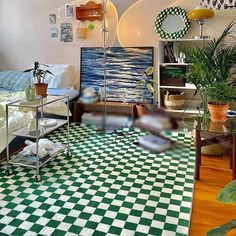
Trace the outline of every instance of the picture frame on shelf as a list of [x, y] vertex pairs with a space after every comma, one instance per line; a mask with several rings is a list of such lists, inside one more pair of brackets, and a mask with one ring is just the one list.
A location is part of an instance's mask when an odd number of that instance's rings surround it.
[[74, 4], [65, 4], [65, 18], [69, 19], [73, 19], [75, 14], [74, 11], [75, 7], [74, 9]]

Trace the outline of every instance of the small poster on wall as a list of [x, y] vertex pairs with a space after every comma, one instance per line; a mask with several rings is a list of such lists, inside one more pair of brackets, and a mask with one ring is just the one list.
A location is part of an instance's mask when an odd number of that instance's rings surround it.
[[52, 24], [56, 24], [56, 14], [49, 14], [49, 23]]
[[73, 28], [71, 23], [61, 23], [61, 42], [73, 42]]
[[50, 34], [51, 32], [51, 38], [57, 38], [58, 36], [58, 28], [54, 27], [52, 27], [51, 30]]
[[201, 4], [209, 8], [212, 8], [218, 10], [225, 9], [229, 9], [236, 8], [236, 0], [201, 0]]
[[65, 18], [73, 18], [74, 16], [74, 5], [72, 4], [65, 4]]

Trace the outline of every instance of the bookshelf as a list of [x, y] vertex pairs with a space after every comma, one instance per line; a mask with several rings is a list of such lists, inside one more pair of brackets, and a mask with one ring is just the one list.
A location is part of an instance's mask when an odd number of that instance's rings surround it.
[[[175, 40], [169, 39], [160, 39], [158, 43], [158, 47], [157, 54], [158, 61], [157, 84], [157, 91], [158, 107], [166, 109], [169, 113], [174, 113], [178, 116], [184, 113], [187, 114], [195, 114], [199, 113], [198, 107], [199, 107], [201, 103], [201, 99], [198, 93], [194, 96], [196, 89], [195, 85], [190, 83], [186, 83], [183, 85], [179, 85], [167, 84], [163, 85], [163, 74], [162, 72], [163, 68], [173, 69], [174, 68], [181, 68], [186, 71], [191, 65], [191, 63], [178, 63], [177, 60], [181, 52], [181, 48], [188, 47], [203, 47], [209, 39], [194, 39], [179, 39]], [[176, 91], [185, 92], [185, 99], [186, 99], [184, 107], [180, 110], [168, 109], [164, 106], [164, 90], [172, 91]], [[167, 45], [171, 45], [169, 49], [166, 49]], [[170, 52], [172, 55], [168, 55]]]

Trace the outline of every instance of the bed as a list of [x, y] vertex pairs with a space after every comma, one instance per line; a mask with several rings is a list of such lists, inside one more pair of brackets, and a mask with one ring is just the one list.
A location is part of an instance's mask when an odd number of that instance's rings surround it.
[[[6, 117], [6, 113], [5, 108], [7, 103], [18, 100], [24, 98], [24, 90], [26, 86], [33, 83], [32, 74], [14, 71], [7, 71], [3, 72], [0, 72], [0, 153], [5, 149], [6, 145], [6, 131], [5, 127]], [[73, 88], [75, 83], [74, 77], [73, 70], [72, 66], [66, 65], [52, 65], [47, 69], [52, 72], [54, 76], [47, 76], [44, 81], [49, 84], [48, 93], [50, 95], [65, 95], [69, 96], [70, 104], [70, 108], [74, 100], [78, 98], [79, 92]], [[9, 113], [9, 124], [10, 130], [16, 129], [25, 125], [28, 121], [32, 119], [35, 115], [32, 111], [21, 111], [17, 109], [12, 109]], [[66, 116], [67, 112], [67, 105], [62, 101], [58, 102], [56, 106], [52, 104], [47, 106], [47, 109], [43, 111], [50, 116]], [[11, 142], [15, 137], [11, 137], [7, 142]]]

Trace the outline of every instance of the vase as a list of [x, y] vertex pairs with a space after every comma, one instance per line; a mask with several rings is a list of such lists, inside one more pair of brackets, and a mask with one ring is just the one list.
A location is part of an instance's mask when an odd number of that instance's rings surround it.
[[208, 103], [208, 107], [210, 114], [210, 119], [214, 122], [225, 122], [227, 119], [227, 112], [229, 108], [229, 104], [217, 105], [210, 103]]
[[46, 83], [36, 83], [35, 85], [34, 83], [35, 90], [35, 94], [43, 97], [43, 98], [47, 97], [47, 92], [48, 84]]

